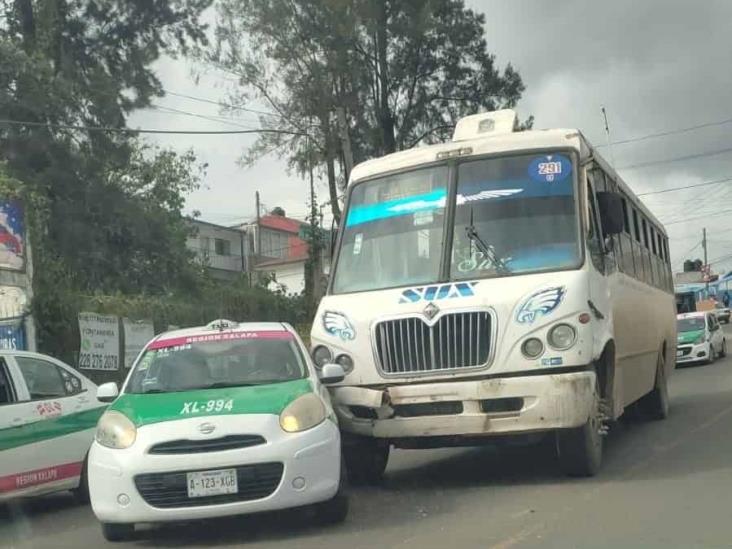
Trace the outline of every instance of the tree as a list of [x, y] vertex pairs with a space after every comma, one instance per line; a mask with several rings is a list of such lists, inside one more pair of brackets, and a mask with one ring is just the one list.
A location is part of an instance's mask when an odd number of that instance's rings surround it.
[[181, 194], [198, 184], [198, 172], [191, 154], [179, 156], [169, 152], [145, 149], [134, 134], [110, 131], [82, 131], [64, 128], [71, 125], [124, 128], [129, 112], [149, 105], [152, 98], [164, 92], [150, 65], [164, 53], [174, 55], [206, 40], [198, 15], [212, 0], [148, 0], [140, 3], [123, 0], [0, 0], [0, 118], [29, 122], [34, 125], [0, 124], [0, 160], [6, 159], [8, 174], [23, 182], [27, 192], [42, 198], [44, 209], [39, 229], [41, 236], [35, 249], [37, 283], [43, 286], [45, 276], [50, 290], [60, 278], [82, 290], [160, 291], [184, 277], [175, 275], [186, 270]]
[[337, 109], [344, 109], [355, 161], [447, 138], [458, 117], [477, 112], [515, 106], [524, 89], [521, 78], [510, 64], [500, 73], [483, 37], [484, 16], [465, 8], [463, 0], [351, 0], [342, 2], [327, 0], [220, 0], [215, 45], [202, 58], [239, 78], [240, 87], [230, 90], [230, 102], [241, 105], [253, 100], [263, 103], [274, 113], [260, 117], [263, 126], [291, 133], [263, 135], [243, 158], [250, 163], [265, 153], [276, 152], [288, 158], [290, 165], [304, 175], [312, 154], [327, 176], [332, 213], [339, 218], [339, 187], [343, 185], [344, 161], [335, 115]]

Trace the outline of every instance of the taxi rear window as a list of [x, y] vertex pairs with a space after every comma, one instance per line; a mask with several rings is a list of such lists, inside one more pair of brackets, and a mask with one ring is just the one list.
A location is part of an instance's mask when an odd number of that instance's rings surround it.
[[127, 393], [163, 393], [225, 387], [262, 385], [289, 381], [306, 377], [307, 369], [297, 342], [289, 332], [244, 332], [213, 334], [180, 338], [158, 340], [150, 344], [135, 366], [126, 389]]

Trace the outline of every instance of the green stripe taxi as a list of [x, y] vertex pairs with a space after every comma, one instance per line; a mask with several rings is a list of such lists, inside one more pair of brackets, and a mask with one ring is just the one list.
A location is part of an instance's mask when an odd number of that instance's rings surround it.
[[325, 384], [343, 379], [342, 367], [331, 364], [317, 372], [296, 332], [288, 325], [277, 323], [239, 324], [228, 321], [215, 321], [207, 326], [170, 332], [156, 337], [141, 354], [119, 394], [113, 383], [99, 387], [99, 398], [114, 401], [99, 422], [89, 461], [89, 482], [92, 507], [107, 540], [122, 540], [133, 532], [135, 524], [198, 519], [312, 505], [320, 518], [331, 523], [345, 519], [348, 505], [342, 482], [340, 436]]

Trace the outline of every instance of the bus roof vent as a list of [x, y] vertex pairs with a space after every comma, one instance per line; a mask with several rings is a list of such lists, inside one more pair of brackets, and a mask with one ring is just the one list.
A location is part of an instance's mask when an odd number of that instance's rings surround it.
[[490, 112], [482, 113], [461, 118], [457, 123], [454, 132], [452, 141], [460, 141], [493, 135], [511, 133], [516, 130], [518, 123], [518, 119], [515, 111], [511, 109], [506, 109]]

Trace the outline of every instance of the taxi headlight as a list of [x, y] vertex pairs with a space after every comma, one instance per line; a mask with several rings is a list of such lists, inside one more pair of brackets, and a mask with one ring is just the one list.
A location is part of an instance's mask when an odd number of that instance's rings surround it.
[[102, 415], [97, 425], [95, 440], [103, 446], [115, 449], [124, 449], [128, 448], [135, 442], [136, 436], [136, 426], [126, 416], [119, 412], [115, 411], [108, 411]]
[[326, 409], [321, 399], [313, 393], [309, 393], [298, 398], [291, 403], [284, 409], [280, 415], [280, 425], [283, 430], [290, 433], [300, 432], [314, 427], [323, 422], [326, 418]]
[[574, 328], [567, 324], [558, 324], [549, 331], [548, 338], [549, 343], [555, 350], [565, 350], [570, 348], [576, 342], [576, 332]]

